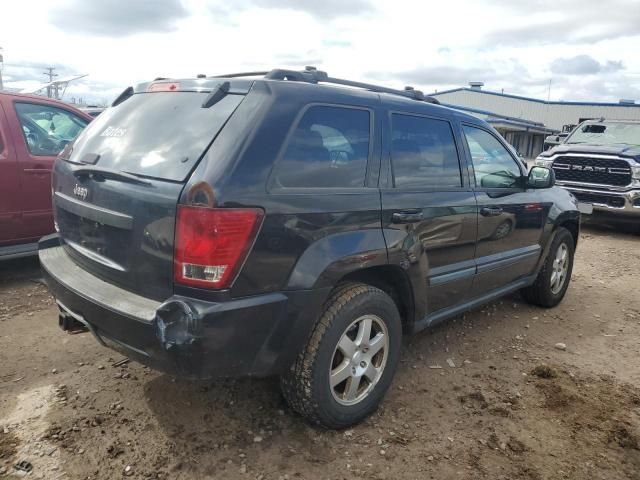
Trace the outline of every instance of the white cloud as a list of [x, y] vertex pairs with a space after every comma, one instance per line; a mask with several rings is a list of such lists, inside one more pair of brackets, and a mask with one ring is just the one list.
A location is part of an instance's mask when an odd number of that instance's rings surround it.
[[[551, 99], [610, 101], [623, 97], [640, 98], [640, 58], [635, 54], [640, 41], [638, 10], [633, 0], [614, 0], [613, 8], [604, 8], [602, 2], [570, 0], [568, 5], [547, 0], [532, 0], [527, 7], [512, 2], [508, 7], [495, 0], [428, 2], [417, 0], [296, 1], [292, 0], [239, 0], [233, 3], [216, 0], [118, 0], [112, 2], [25, 0], [3, 6], [0, 46], [4, 47], [6, 84], [12, 87], [45, 80], [42, 67], [57, 66], [59, 74], [90, 73], [89, 77], [69, 86], [67, 96], [111, 100], [128, 85], [162, 76], [179, 77], [281, 67], [300, 67], [312, 63], [336, 76], [379, 82], [398, 88], [410, 83], [426, 92], [465, 85], [469, 81], [485, 81], [486, 89], [546, 98], [549, 82], [552, 78]], [[568, 75], [571, 69], [588, 69], [585, 75]]]
[[92, 2], [85, 0], [67, 0], [66, 3], [57, 3], [50, 9], [48, 17], [52, 25], [64, 31], [89, 35], [117, 36], [151, 32], [169, 32], [176, 30], [176, 21], [189, 15], [180, 0], [111, 0], [107, 2]]
[[589, 75], [619, 71], [625, 68], [621, 61], [608, 60], [602, 64], [589, 55], [579, 55], [569, 58], [558, 58], [552, 61], [550, 68], [552, 73], [563, 75]]

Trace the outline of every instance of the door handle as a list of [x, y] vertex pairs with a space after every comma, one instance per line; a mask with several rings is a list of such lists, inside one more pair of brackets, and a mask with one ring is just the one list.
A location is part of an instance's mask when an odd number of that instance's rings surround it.
[[503, 213], [503, 209], [500, 207], [482, 207], [480, 211], [480, 215], [487, 217], [493, 216], [497, 216]]
[[393, 212], [391, 222], [397, 224], [403, 224], [414, 223], [422, 221], [424, 217], [422, 210], [407, 210], [405, 211]]

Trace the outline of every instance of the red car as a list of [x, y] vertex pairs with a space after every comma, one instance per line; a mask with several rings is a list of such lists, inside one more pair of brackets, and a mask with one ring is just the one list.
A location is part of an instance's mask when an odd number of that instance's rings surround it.
[[73, 140], [93, 118], [64, 102], [37, 96], [0, 92], [0, 260], [25, 256], [37, 253], [37, 242], [39, 238], [54, 231], [51, 197], [51, 172], [55, 158], [65, 145]]

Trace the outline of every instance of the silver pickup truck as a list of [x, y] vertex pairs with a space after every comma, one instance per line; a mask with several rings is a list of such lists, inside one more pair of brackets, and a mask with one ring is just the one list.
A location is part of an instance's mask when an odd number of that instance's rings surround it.
[[640, 121], [590, 120], [579, 124], [562, 144], [540, 154], [535, 161], [536, 165], [554, 169], [557, 184], [567, 189], [581, 202], [593, 205], [593, 218], [623, 223], [640, 227]]

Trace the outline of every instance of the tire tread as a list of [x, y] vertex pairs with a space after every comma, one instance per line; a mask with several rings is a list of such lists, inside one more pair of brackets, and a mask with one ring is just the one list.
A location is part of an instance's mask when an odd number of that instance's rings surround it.
[[337, 286], [323, 305], [322, 314], [315, 327], [306, 345], [298, 355], [289, 370], [282, 376], [280, 381], [282, 394], [290, 407], [311, 422], [330, 428], [341, 428], [340, 424], [331, 425], [319, 416], [319, 407], [312, 397], [313, 387], [313, 366], [318, 354], [320, 343], [326, 332], [331, 329], [335, 318], [346, 305], [360, 295], [371, 293], [376, 294], [386, 295], [383, 291], [370, 285], [353, 282], [346, 282]]

